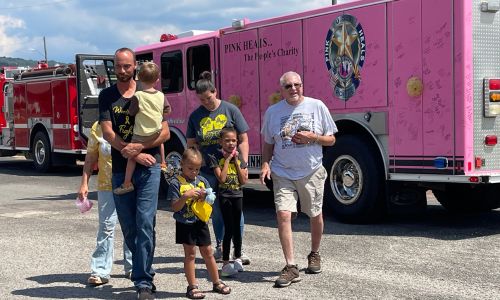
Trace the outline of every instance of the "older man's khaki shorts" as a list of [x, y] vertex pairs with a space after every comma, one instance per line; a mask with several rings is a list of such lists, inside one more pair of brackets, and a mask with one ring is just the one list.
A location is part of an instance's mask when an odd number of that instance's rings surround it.
[[300, 200], [301, 210], [310, 217], [315, 217], [322, 213], [324, 189], [324, 186], [327, 175], [326, 169], [322, 166], [304, 178], [297, 180], [291, 180], [278, 176], [274, 173], [271, 174], [273, 182], [274, 199], [276, 207], [276, 211], [284, 211], [297, 212], [297, 201]]

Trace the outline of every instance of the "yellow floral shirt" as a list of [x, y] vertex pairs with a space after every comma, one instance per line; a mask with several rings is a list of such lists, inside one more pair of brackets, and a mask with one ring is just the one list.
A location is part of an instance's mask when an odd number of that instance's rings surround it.
[[102, 130], [97, 121], [92, 126], [88, 141], [87, 148], [87, 152], [92, 153], [98, 154], [98, 167], [99, 171], [97, 177], [97, 190], [102, 191], [112, 191], [112, 184], [111, 180], [112, 172], [111, 149], [111, 145], [103, 138]]

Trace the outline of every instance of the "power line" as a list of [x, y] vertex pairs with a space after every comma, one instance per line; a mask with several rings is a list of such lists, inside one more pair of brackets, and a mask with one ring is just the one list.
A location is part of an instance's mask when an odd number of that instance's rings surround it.
[[65, 2], [73, 1], [75, 0], [52, 0], [54, 1], [49, 1], [47, 2], [29, 5], [16, 6], [6, 7], [0, 7], [0, 10], [19, 9], [26, 8], [39, 7], [46, 6], [54, 4], [57, 4]]

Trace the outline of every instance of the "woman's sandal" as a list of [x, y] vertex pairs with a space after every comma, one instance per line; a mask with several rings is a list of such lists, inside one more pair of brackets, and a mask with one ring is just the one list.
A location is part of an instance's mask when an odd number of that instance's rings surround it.
[[231, 288], [227, 285], [221, 280], [217, 281], [219, 282], [213, 283], [213, 291], [217, 293], [226, 295], [231, 293]]
[[205, 294], [198, 289], [200, 288], [196, 285], [189, 285], [187, 288], [186, 297], [190, 299], [203, 299], [205, 298]]

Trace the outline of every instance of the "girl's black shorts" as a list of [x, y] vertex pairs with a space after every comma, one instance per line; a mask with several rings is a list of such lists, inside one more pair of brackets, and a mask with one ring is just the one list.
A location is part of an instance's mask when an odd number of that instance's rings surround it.
[[180, 222], [176, 222], [176, 244], [184, 244], [200, 246], [206, 246], [211, 245], [211, 239], [208, 224], [199, 220], [192, 224], [185, 224]]

